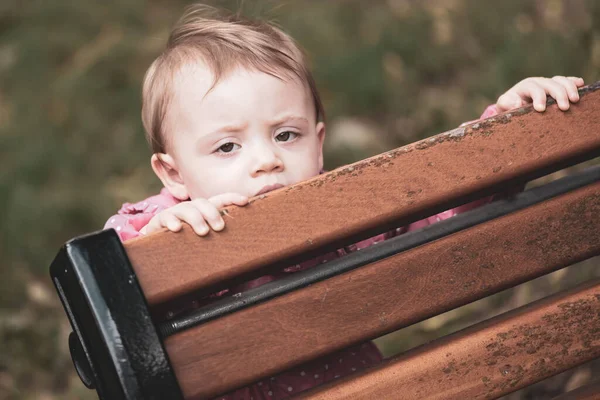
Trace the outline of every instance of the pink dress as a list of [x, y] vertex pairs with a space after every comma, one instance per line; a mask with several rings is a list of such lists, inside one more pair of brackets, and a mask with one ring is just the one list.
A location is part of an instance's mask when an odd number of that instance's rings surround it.
[[[383, 358], [376, 346], [370, 341], [318, 359], [216, 398], [226, 400], [266, 400], [285, 399], [303, 391], [372, 366], [380, 362]], [[494, 195], [438, 214], [354, 244], [297, 265], [286, 268], [275, 274], [261, 277], [238, 286], [223, 290], [195, 303], [195, 307], [210, 303], [213, 299], [227, 296], [257, 287], [291, 273], [311, 268], [355, 251], [363, 249], [386, 239], [433, 224], [490, 202]], [[164, 187], [159, 194], [137, 203], [125, 203], [118, 212], [106, 222], [104, 229], [114, 228], [123, 242], [141, 235], [140, 230], [158, 213], [179, 203]], [[480, 118], [490, 117], [498, 113], [495, 106], [489, 106]]]

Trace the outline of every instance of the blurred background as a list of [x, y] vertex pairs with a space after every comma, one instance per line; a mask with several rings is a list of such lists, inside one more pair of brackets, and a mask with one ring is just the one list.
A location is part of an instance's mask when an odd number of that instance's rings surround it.
[[[94, 393], [85, 389], [76, 376], [67, 350], [67, 336], [71, 329], [49, 278], [48, 268], [59, 247], [70, 238], [103, 228], [104, 221], [126, 201], [137, 201], [161, 189], [149, 166], [150, 152], [144, 140], [140, 116], [140, 86], [145, 70], [164, 47], [169, 30], [189, 1], [175, 0], [52, 0], [0, 0], [0, 370], [0, 399], [95, 399]], [[527, 76], [581, 75], [588, 84], [600, 79], [600, 2], [593, 0], [506, 0], [493, 2], [477, 0], [329, 0], [300, 0], [292, 1], [245, 1], [243, 12], [275, 20], [307, 49], [328, 114], [328, 136], [326, 146], [326, 167], [330, 169], [436, 134], [478, 117], [499, 95]], [[390, 355], [600, 274], [597, 258], [561, 271], [382, 338], [378, 342], [386, 354]], [[598, 365], [591, 363], [506, 398], [548, 398], [589, 381]], [[215, 1], [207, 3], [238, 9], [241, 1]]]

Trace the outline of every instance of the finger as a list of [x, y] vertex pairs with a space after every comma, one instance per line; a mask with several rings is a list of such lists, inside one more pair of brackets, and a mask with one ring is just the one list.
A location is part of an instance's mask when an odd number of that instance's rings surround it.
[[568, 79], [573, 81], [576, 85], [578, 87], [585, 86], [584, 79], [580, 77], [568, 77]]
[[153, 233], [163, 228], [161, 224], [160, 218], [160, 214], [153, 217], [146, 226], [143, 227], [140, 231], [141, 234], [146, 235]]
[[192, 202], [185, 202], [171, 208], [170, 210], [177, 219], [186, 223], [190, 225], [196, 234], [200, 236], [204, 236], [209, 233], [209, 228], [204, 216], [201, 210]]
[[216, 231], [220, 231], [224, 228], [225, 224], [223, 219], [219, 211], [216, 206], [212, 203], [205, 199], [197, 199], [192, 201], [193, 204], [200, 212], [205, 221], [209, 224], [212, 229]]
[[182, 227], [181, 221], [173, 214], [173, 209], [168, 211], [164, 211], [159, 214], [159, 218], [161, 226], [167, 228], [169, 231], [176, 232], [180, 231]]
[[212, 204], [218, 209], [222, 208], [229, 205], [233, 205], [243, 206], [248, 203], [248, 197], [237, 193], [225, 193], [212, 197], [207, 200]]
[[521, 97], [514, 91], [509, 91], [499, 97], [497, 103], [498, 111], [501, 112], [509, 110], [523, 106], [523, 101]]
[[556, 82], [560, 85], [565, 88], [567, 94], [570, 101], [576, 103], [579, 99], [579, 95], [577, 87], [574, 81], [567, 78], [563, 76], [556, 76], [551, 79]]
[[564, 111], [568, 110], [570, 106], [570, 102], [568, 96], [566, 88], [557, 82], [551, 79], [542, 79], [539, 83], [541, 87], [545, 90], [545, 92], [555, 99], [557, 104], [560, 109]]
[[546, 108], [546, 91], [538, 82], [541, 80], [538, 79], [534, 80], [524, 80], [513, 88], [522, 98], [530, 98], [532, 101], [534, 109], [539, 112], [543, 112]]

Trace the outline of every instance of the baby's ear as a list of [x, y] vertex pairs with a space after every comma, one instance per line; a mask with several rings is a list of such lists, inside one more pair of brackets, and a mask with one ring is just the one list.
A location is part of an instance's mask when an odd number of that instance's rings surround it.
[[319, 142], [319, 171], [323, 170], [324, 162], [323, 152], [323, 148], [326, 131], [326, 127], [324, 122], [319, 122], [316, 126], [316, 132]]
[[163, 153], [154, 153], [151, 158], [151, 165], [153, 170], [164, 186], [174, 197], [182, 201], [188, 200], [189, 196], [183, 180], [180, 174], [175, 161], [170, 155]]

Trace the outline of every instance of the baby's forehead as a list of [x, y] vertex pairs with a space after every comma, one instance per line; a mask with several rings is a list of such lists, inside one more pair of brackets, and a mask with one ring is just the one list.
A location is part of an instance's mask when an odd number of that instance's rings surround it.
[[173, 78], [172, 102], [168, 107], [179, 109], [174, 112], [180, 111], [197, 112], [197, 107], [206, 106], [219, 109], [228, 103], [244, 103], [251, 102], [260, 103], [266, 106], [271, 103], [265, 100], [275, 96], [282, 105], [291, 103], [302, 104], [312, 109], [312, 97], [309, 86], [298, 77], [285, 72], [271, 72], [240, 66], [216, 73], [211, 66], [201, 62], [185, 64]]
[[193, 82], [196, 85], [200, 84], [205, 87], [207, 92], [211, 87], [215, 85], [217, 77], [209, 65], [199, 60], [198, 61], [185, 63], [175, 70], [171, 78], [172, 82], [172, 93], [177, 94], [187, 87]]
[[201, 63], [185, 65], [175, 77], [173, 100], [169, 106], [169, 131], [194, 131], [207, 129], [211, 125], [225, 121], [234, 123], [243, 121], [266, 122], [279, 119], [283, 115], [299, 116], [309, 121], [316, 120], [312, 98], [308, 85], [290, 77], [279, 77], [260, 71], [239, 67], [217, 77], [209, 67]]
[[215, 67], [205, 62], [201, 59], [183, 63], [174, 73], [172, 78], [174, 91], [187, 87], [191, 83], [205, 87], [205, 92], [209, 92], [223, 81], [228, 79], [234, 75], [239, 78], [250, 80], [255, 79], [256, 75], [264, 74], [278, 79], [286, 83], [296, 83], [308, 87], [308, 83], [292, 72], [287, 70], [274, 68], [268, 71], [239, 63], [215, 70]]

